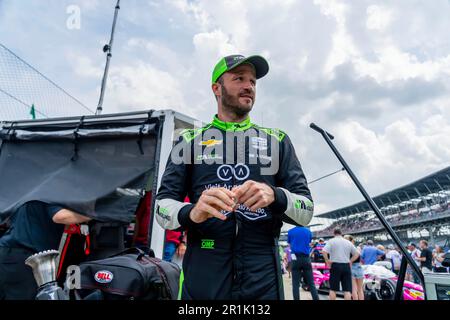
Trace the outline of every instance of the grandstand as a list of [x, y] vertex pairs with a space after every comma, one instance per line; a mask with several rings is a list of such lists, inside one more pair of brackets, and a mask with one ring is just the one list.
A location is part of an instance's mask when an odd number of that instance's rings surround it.
[[[373, 199], [386, 219], [391, 225], [405, 244], [410, 241], [415, 241], [419, 239], [426, 239], [432, 243], [448, 247], [450, 234], [450, 166], [409, 184], [395, 189], [375, 197]], [[328, 219], [332, 222], [327, 228], [314, 232], [315, 237], [331, 238], [334, 229], [338, 227], [345, 233], [352, 234], [358, 242], [369, 238], [381, 243], [389, 242], [390, 238], [383, 226], [366, 201], [364, 201], [318, 215], [317, 217]]]

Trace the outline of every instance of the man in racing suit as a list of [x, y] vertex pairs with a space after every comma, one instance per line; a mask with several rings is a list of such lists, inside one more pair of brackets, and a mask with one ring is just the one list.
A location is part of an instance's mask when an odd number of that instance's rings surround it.
[[[268, 65], [265, 59], [259, 56], [244, 57], [239, 55], [222, 58], [214, 69], [212, 88], [218, 102], [218, 113], [210, 123], [203, 127], [182, 132], [179, 142], [175, 145], [169, 158], [156, 199], [156, 219], [163, 228], [171, 230], [187, 230], [187, 248], [183, 262], [182, 299], [284, 299], [277, 241], [283, 221], [297, 225], [307, 225], [312, 218], [313, 204], [307, 182], [289, 137], [280, 130], [265, 128], [253, 124], [248, 115], [253, 105], [255, 97], [256, 81], [268, 72]], [[186, 194], [192, 203], [183, 203]]]

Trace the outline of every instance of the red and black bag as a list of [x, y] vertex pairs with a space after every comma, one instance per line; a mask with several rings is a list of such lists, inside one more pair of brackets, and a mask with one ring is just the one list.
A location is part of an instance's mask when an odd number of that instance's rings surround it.
[[177, 264], [165, 261], [154, 257], [152, 252], [148, 255], [138, 248], [131, 248], [123, 252], [105, 259], [93, 261], [85, 262], [79, 265], [81, 273], [80, 283], [82, 296], [86, 296], [94, 291], [100, 291], [103, 299], [127, 299], [150, 300], [176, 300], [178, 293], [180, 272], [180, 268]]

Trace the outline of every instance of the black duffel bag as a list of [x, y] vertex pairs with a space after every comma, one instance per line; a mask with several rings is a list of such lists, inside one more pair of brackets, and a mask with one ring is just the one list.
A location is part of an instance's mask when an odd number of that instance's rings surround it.
[[153, 252], [148, 255], [138, 248], [132, 248], [105, 259], [85, 262], [79, 265], [81, 273], [80, 286], [81, 290], [77, 290], [77, 295], [83, 299], [96, 293], [97, 299], [127, 299], [150, 300], [176, 300], [178, 293], [180, 272], [180, 268], [177, 264], [165, 261], [154, 257]]

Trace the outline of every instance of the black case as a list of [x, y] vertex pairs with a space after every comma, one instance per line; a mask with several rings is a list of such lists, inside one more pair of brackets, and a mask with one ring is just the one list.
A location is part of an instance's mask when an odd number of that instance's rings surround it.
[[79, 265], [81, 273], [81, 292], [88, 293], [93, 290], [101, 290], [105, 299], [128, 299], [151, 300], [177, 300], [179, 286], [180, 268], [177, 264], [165, 261], [146, 254], [141, 250], [137, 248], [131, 248], [121, 253], [105, 259], [93, 261], [85, 262]]

